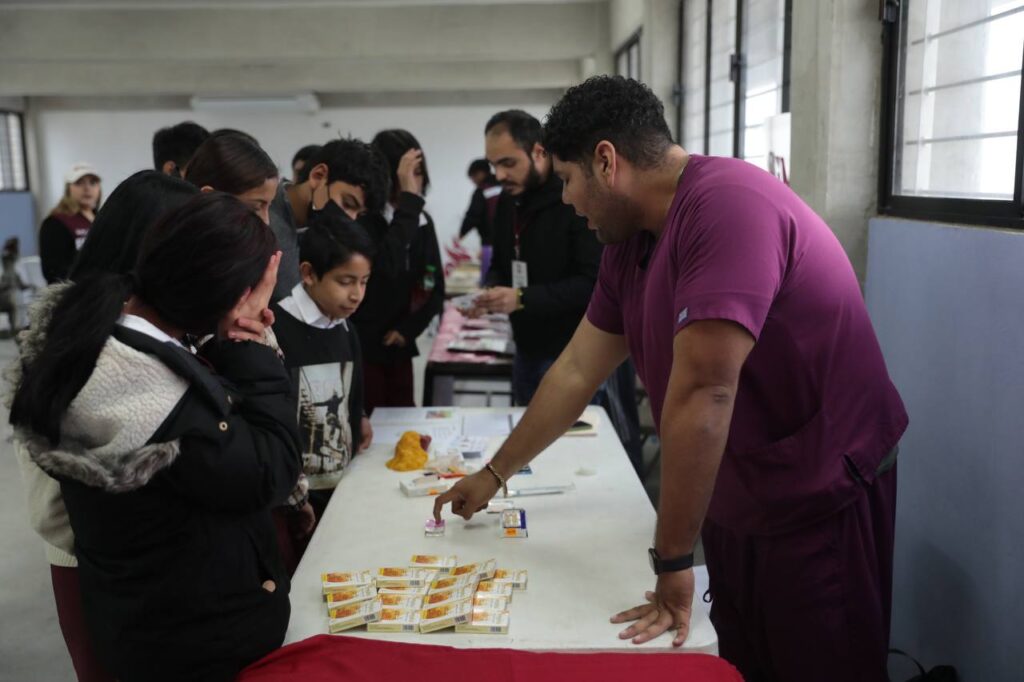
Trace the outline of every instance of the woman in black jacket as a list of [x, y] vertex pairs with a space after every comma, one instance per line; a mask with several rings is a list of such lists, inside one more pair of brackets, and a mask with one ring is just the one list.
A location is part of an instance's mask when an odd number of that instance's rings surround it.
[[[225, 194], [200, 195], [170, 212], [146, 233], [132, 277], [97, 273], [76, 283], [49, 288], [22, 346], [22, 361], [10, 417], [17, 436], [35, 463], [58, 480], [72, 527], [81, 580], [82, 604], [93, 643], [104, 664], [121, 680], [230, 680], [243, 667], [281, 645], [289, 616], [288, 578], [281, 566], [269, 509], [283, 502], [295, 484], [300, 468], [298, 438], [290, 379], [272, 344], [267, 307], [280, 257], [271, 231], [245, 205]], [[182, 342], [186, 335], [213, 335], [196, 358]]]
[[352, 317], [359, 335], [364, 358], [365, 404], [368, 413], [376, 407], [414, 407], [412, 358], [418, 355], [416, 340], [444, 307], [444, 279], [439, 246], [432, 218], [423, 210], [425, 194], [430, 183], [424, 156], [416, 138], [409, 131], [394, 129], [379, 132], [371, 143], [386, 159], [390, 169], [392, 190], [389, 203], [383, 212], [369, 213], [359, 218], [373, 239], [376, 250], [373, 274], [368, 284], [362, 305]]

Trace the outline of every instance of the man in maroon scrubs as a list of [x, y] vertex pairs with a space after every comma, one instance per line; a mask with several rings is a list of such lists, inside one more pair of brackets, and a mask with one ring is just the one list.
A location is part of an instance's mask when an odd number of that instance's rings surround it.
[[486, 469], [464, 480], [436, 501], [435, 514], [450, 500], [454, 512], [469, 518], [514, 473], [568, 428], [602, 379], [630, 354], [648, 390], [662, 443], [661, 493], [652, 562], [658, 581], [646, 604], [614, 616], [614, 622], [636, 621], [620, 635], [640, 643], [673, 628], [677, 647], [685, 640], [693, 597], [692, 550], [702, 533], [720, 652], [750, 680], [886, 680], [896, 480], [895, 449], [909, 419], [891, 382], [851, 264], [829, 227], [789, 188], [769, 174], [741, 160], [693, 155], [672, 143], [661, 104], [644, 84], [602, 75], [569, 90], [548, 115], [544, 143], [564, 184], [563, 200], [572, 204], [606, 245], [598, 280], [585, 320], [540, 387], [522, 421]]

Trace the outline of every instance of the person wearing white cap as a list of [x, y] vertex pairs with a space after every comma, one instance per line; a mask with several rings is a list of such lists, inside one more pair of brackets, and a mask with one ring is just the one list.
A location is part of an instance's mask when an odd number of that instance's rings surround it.
[[65, 187], [63, 196], [41, 225], [39, 240], [41, 264], [44, 276], [49, 283], [65, 280], [78, 252], [84, 242], [98, 210], [102, 196], [100, 175], [94, 166], [86, 162], [74, 163], [64, 177]]

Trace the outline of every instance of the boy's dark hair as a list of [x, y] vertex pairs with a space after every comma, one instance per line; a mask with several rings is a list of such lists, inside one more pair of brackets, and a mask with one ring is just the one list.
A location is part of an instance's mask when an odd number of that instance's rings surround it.
[[369, 235], [360, 224], [334, 213], [332, 213], [319, 219], [300, 236], [299, 260], [310, 264], [318, 277], [322, 277], [335, 268], [345, 264], [357, 253], [372, 262], [376, 250]]
[[500, 127], [507, 131], [518, 146], [529, 155], [532, 151], [535, 144], [539, 143], [543, 144], [542, 137], [543, 130], [540, 121], [525, 111], [516, 109], [499, 112], [490, 118], [485, 127], [485, 135], [494, 129]]
[[191, 121], [186, 121], [176, 125], [160, 129], [154, 135], [152, 141], [152, 148], [154, 167], [161, 172], [166, 161], [172, 161], [179, 171], [185, 168], [198, 147], [210, 136], [209, 132], [203, 127]]
[[89, 274], [103, 272], [121, 274], [128, 273], [135, 264], [143, 236], [165, 212], [184, 203], [200, 192], [195, 186], [175, 177], [155, 171], [147, 170], [135, 173], [117, 186], [97, 214], [95, 220], [70, 272], [69, 279], [76, 282]]
[[489, 177], [491, 174], [491, 167], [489, 162], [485, 159], [477, 159], [472, 161], [468, 169], [467, 173], [468, 177], [478, 173], [483, 173]]
[[308, 162], [306, 168], [310, 170], [317, 165], [326, 164], [328, 172], [328, 184], [339, 181], [363, 188], [367, 211], [374, 212], [382, 210], [389, 196], [389, 179], [387, 163], [380, 153], [373, 146], [355, 138], [343, 138], [326, 143]]
[[[383, 156], [388, 164], [392, 191], [396, 193], [399, 186], [397, 173], [399, 164], [403, 155], [411, 149], [423, 149], [416, 138], [409, 131], [402, 129], [388, 129], [379, 132], [373, 139], [371, 143]], [[430, 186], [430, 179], [425, 154], [422, 158], [423, 192], [425, 196]]]
[[60, 443], [61, 419], [91, 375], [100, 353], [115, 328], [126, 301], [133, 293], [155, 310], [162, 320], [182, 330], [199, 335], [213, 332], [224, 315], [233, 309], [244, 292], [259, 282], [277, 245], [273, 232], [246, 205], [229, 195], [218, 192], [201, 194], [169, 212], [145, 233], [132, 276], [96, 272], [71, 285], [56, 305], [46, 326], [45, 342], [35, 358], [27, 361], [13, 400], [10, 422], [48, 438], [52, 446]]
[[292, 169], [298, 161], [304, 162], [303, 168], [298, 171], [293, 181], [297, 183], [301, 183], [308, 179], [309, 172], [311, 168], [311, 159], [322, 149], [322, 145], [312, 144], [303, 147], [296, 152], [291, 161]]
[[267, 154], [252, 137], [247, 134], [231, 130], [215, 131], [197, 150], [187, 168], [185, 180], [198, 187], [208, 186], [228, 194], [237, 195], [261, 186], [269, 179], [278, 177], [277, 167]]
[[659, 165], [665, 152], [673, 142], [664, 114], [663, 104], [647, 86], [635, 80], [617, 76], [595, 76], [568, 90], [549, 112], [544, 127], [544, 146], [548, 152], [567, 162], [584, 162], [590, 159], [598, 142], [605, 139], [612, 143], [621, 156], [640, 168], [650, 168]]

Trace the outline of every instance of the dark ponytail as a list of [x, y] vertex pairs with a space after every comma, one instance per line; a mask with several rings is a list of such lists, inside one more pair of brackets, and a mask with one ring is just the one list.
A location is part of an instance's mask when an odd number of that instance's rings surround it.
[[60, 442], [60, 425], [64, 413], [92, 374], [100, 352], [110, 336], [131, 293], [130, 276], [95, 273], [68, 287], [50, 313], [45, 328], [44, 344], [38, 356], [24, 358], [22, 376], [12, 402], [10, 424], [27, 428], [46, 437], [53, 446]]

